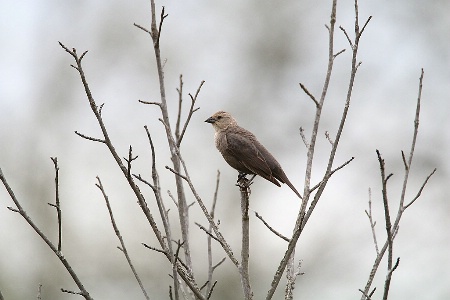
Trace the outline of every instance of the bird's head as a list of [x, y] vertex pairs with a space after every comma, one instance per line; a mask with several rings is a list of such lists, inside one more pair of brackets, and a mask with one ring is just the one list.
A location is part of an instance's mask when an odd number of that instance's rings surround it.
[[216, 131], [226, 130], [229, 126], [236, 126], [237, 124], [236, 120], [228, 113], [223, 111], [219, 111], [214, 114], [206, 120], [204, 122], [211, 123]]

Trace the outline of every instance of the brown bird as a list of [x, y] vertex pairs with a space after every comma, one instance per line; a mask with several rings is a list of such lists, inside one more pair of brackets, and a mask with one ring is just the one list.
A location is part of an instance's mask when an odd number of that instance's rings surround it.
[[240, 176], [247, 174], [254, 174], [258, 175], [280, 187], [280, 183], [285, 183], [296, 193], [299, 198], [302, 198], [300, 194], [289, 180], [278, 162], [270, 153], [256, 138], [251, 132], [239, 126], [234, 118], [229, 113], [222, 111], [218, 111], [204, 122], [212, 124], [215, 131], [215, 143], [216, 147], [221, 153], [226, 162], [232, 167], [240, 172]]

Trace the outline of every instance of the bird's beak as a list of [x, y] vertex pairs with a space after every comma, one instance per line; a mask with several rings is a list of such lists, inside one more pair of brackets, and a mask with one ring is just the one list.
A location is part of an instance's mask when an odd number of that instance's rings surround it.
[[212, 117], [209, 117], [209, 118], [205, 120], [205, 122], [210, 123], [212, 124], [216, 122], [216, 119]]

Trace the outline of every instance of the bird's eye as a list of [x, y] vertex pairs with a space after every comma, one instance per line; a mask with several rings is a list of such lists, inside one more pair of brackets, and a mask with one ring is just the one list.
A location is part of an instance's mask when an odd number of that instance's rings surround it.
[[217, 118], [218, 120], [222, 119], [222, 116], [218, 116]]

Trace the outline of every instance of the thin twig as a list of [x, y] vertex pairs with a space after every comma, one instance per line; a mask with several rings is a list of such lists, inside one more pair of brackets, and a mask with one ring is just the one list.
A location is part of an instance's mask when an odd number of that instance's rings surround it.
[[140, 278], [132, 262], [127, 250], [123, 239], [121, 235], [118, 227], [115, 221], [110, 203], [103, 186], [101, 181], [99, 177], [97, 176], [98, 183], [96, 185], [100, 190], [106, 203], [106, 204], [109, 214], [114, 231], [121, 245], [120, 249], [123, 253], [131, 270], [139, 285], [143, 293], [145, 298], [148, 300], [150, 299], [147, 292], [144, 287]]
[[165, 168], [173, 173], [178, 176], [182, 178], [182, 179], [187, 181], [187, 177], [181, 174], [170, 167], [169, 166], [165, 166]]
[[299, 84], [302, 89], [311, 99], [315, 104], [316, 108], [318, 108], [320, 104], [318, 102], [312, 93], [310, 93], [308, 89], [301, 83], [299, 83]]
[[[331, 176], [336, 172], [340, 170], [352, 162], [355, 158], [356, 157], [353, 157], [351, 158], [342, 164], [338, 167], [332, 170], [329, 174], [329, 176]], [[310, 189], [310, 193], [311, 193], [319, 187], [323, 182], [324, 181], [321, 181], [312, 188]]]
[[359, 289], [357, 290], [360, 291], [362, 293], [366, 300], [371, 300], [371, 297], [364, 292], [363, 290]]
[[212, 295], [212, 293], [218, 281], [215, 281], [212, 285], [212, 286], [208, 293], [207, 292], [207, 296], [206, 299], [210, 299]]
[[202, 225], [196, 222], [194, 223], [209, 236], [218, 242], [223, 246], [222, 241], [211, 233], [209, 230]]
[[[175, 128], [175, 136], [177, 141], [181, 140], [180, 139], [180, 135], [181, 117], [182, 108], [183, 96], [183, 79], [182, 74], [180, 74], [179, 79], [179, 88], [177, 88], [178, 96], [178, 110]], [[178, 142], [177, 145], [179, 146]]]
[[289, 242], [289, 238], [286, 237], [277, 231], [267, 223], [259, 213], [255, 211], [255, 214], [258, 219], [260, 219], [267, 228], [276, 235], [282, 239], [288, 242]]
[[79, 294], [83, 296], [87, 300], [91, 300], [92, 298], [89, 293], [85, 288], [70, 264], [67, 260], [57, 248], [53, 244], [49, 239], [37, 226], [28, 215], [21, 205], [19, 201], [16, 197], [12, 189], [9, 185], [0, 167], [0, 179], [5, 187], [10, 197], [18, 209], [15, 209], [8, 207], [9, 209], [18, 213], [22, 216], [25, 220], [35, 231], [55, 254], [64, 266], [80, 290]]
[[186, 131], [188, 125], [194, 112], [195, 112], [200, 108], [194, 108], [195, 104], [197, 100], [198, 95], [201, 89], [201, 88], [205, 82], [206, 81], [201, 81], [201, 82], [195, 94], [195, 96], [192, 96], [190, 93], [189, 95], [191, 99], [191, 105], [189, 109], [188, 115], [180, 135], [177, 140], [177, 147], [180, 147], [180, 145]]
[[368, 216], [371, 228], [372, 235], [377, 255], [379, 255], [379, 250], [375, 231], [376, 221], [373, 221], [372, 208], [372, 195], [370, 187], [369, 189], [369, 199], [368, 201], [369, 211], [365, 210], [366, 215]]
[[92, 137], [82, 134], [77, 131], [75, 131], [75, 135], [76, 134], [81, 137], [85, 139], [97, 142], [104, 143], [105, 143], [105, 140], [97, 138]]
[[302, 127], [299, 128], [300, 135], [307, 149], [309, 149], [310, 146], [308, 142], [307, 141], [304, 131], [304, 128]]
[[132, 152], [132, 146], [130, 145], [129, 147], [128, 158], [124, 158], [124, 159], [127, 163], [127, 179], [130, 180], [131, 178], [131, 168], [132, 162], [138, 158], [138, 156], [133, 157]]
[[392, 272], [393, 246], [392, 227], [389, 208], [388, 202], [387, 189], [387, 183], [388, 179], [385, 172], [385, 163], [381, 156], [380, 152], [377, 149], [376, 151], [380, 167], [381, 176], [382, 184], [382, 192], [384, 208], [386, 229], [387, 233], [388, 249], [388, 273], [386, 277], [384, 288], [383, 300], [387, 300], [389, 290], [392, 276]]
[[426, 178], [419, 190], [415, 197], [406, 205], [404, 206], [403, 210], [407, 209], [410, 206], [421, 196], [423, 190], [431, 177], [432, 176], [433, 176], [437, 169], [435, 168]]
[[[41, 295], [42, 291], [42, 285], [43, 284], [39, 283], [38, 288], [37, 300], [41, 300], [42, 299]], [[0, 293], [0, 300], [3, 300], [3, 298], [1, 294], [1, 291]]]
[[59, 192], [59, 169], [57, 157], [51, 157], [52, 162], [53, 160], [55, 171], [55, 205], [54, 205], [50, 203], [48, 204], [56, 208], [57, 213], [58, 227], [58, 251], [61, 252], [62, 246], [62, 216], [60, 203]]
[[[209, 234], [207, 237], [207, 241], [208, 263], [208, 272], [207, 287], [206, 294], [208, 295], [212, 289], [213, 287], [212, 279], [214, 270], [215, 270], [216, 266], [213, 266], [212, 246], [212, 242], [211, 240], [212, 238]], [[216, 179], [216, 184], [213, 199], [212, 206], [210, 212], [211, 217], [214, 221], [215, 215], [215, 210], [218, 196], [218, 192], [220, 181], [220, 172], [218, 169]], [[212, 226], [210, 224], [208, 230], [211, 234], [212, 230]]]

